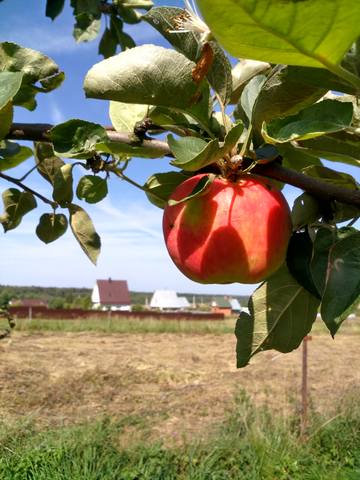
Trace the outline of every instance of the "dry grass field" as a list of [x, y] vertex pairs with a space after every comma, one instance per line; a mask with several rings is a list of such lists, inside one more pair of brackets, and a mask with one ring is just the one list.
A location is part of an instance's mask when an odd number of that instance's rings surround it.
[[[235, 366], [235, 339], [232, 334], [146, 333], [107, 334], [92, 332], [73, 333], [59, 332], [15, 332], [10, 339], [0, 343], [0, 421], [9, 422], [30, 417], [41, 426], [58, 426], [84, 422], [106, 415], [127, 419], [124, 442], [136, 441], [146, 432], [148, 437], [171, 443], [206, 436], [213, 426], [217, 425], [234, 404], [234, 399], [241, 390], [245, 390], [257, 404], [266, 404], [279, 413], [294, 412], [299, 406], [299, 394], [301, 371], [301, 349], [286, 355], [271, 351], [258, 354], [245, 369], [237, 370]], [[344, 332], [333, 339], [321, 333], [314, 334], [309, 346], [309, 383], [312, 408], [319, 411], [330, 408], [335, 400], [360, 386], [360, 357], [359, 352], [360, 336]]]

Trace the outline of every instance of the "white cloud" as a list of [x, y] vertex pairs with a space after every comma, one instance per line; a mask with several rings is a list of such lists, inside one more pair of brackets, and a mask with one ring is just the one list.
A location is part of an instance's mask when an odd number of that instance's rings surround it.
[[49, 96], [50, 121], [54, 124], [58, 124], [62, 123], [66, 121], [66, 118], [57, 103], [52, 96]]

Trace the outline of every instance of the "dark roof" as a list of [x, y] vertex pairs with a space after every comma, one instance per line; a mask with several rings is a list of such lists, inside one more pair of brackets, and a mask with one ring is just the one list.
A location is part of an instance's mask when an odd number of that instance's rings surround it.
[[131, 303], [130, 294], [128, 288], [127, 281], [123, 280], [115, 280], [109, 279], [107, 280], [97, 280], [97, 283], [99, 291], [100, 303], [108, 305], [130, 305]]

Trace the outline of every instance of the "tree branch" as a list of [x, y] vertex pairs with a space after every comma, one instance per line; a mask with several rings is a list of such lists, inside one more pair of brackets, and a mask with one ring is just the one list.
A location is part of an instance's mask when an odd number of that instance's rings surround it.
[[24, 190], [32, 194], [41, 200], [45, 203], [51, 205], [52, 208], [55, 208], [59, 205], [55, 202], [50, 200], [32, 189], [23, 184], [21, 181], [13, 177], [7, 175], [0, 171], [0, 178], [4, 179], [5, 180], [18, 186]]
[[[321, 180], [284, 167], [275, 162], [262, 165], [257, 165], [251, 172], [292, 185], [318, 197], [329, 200], [336, 200], [343, 203], [360, 207], [360, 190], [351, 190], [327, 183]], [[49, 124], [25, 124], [14, 123], [11, 128], [7, 138], [15, 140], [49, 141], [49, 131], [53, 126]], [[157, 149], [160, 155], [173, 156], [167, 142], [154, 139], [141, 140], [141, 146], [152, 150]], [[122, 143], [129, 145], [138, 146], [140, 141], [135, 141], [131, 135], [114, 131], [111, 127], [106, 128], [108, 137], [110, 141]]]

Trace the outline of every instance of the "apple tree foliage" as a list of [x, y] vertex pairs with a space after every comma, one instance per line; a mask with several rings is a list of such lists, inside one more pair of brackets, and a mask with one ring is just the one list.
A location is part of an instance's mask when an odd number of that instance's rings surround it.
[[[5, 232], [16, 228], [27, 213], [36, 208], [39, 201], [48, 204], [49, 213], [41, 214], [35, 233], [45, 244], [57, 240], [69, 227], [85, 253], [95, 263], [100, 251], [100, 238], [84, 206], [106, 198], [108, 177], [115, 176], [143, 190], [151, 203], [163, 209], [176, 185], [200, 171], [208, 174], [185, 201], [204, 192], [216, 173], [245, 171], [270, 177], [275, 165], [287, 174], [281, 180], [303, 188], [292, 209], [293, 232], [284, 265], [256, 289], [249, 302], [249, 313], [241, 313], [236, 326], [238, 367], [245, 366], [255, 353], [269, 349], [288, 352], [298, 347], [310, 330], [318, 312], [333, 336], [360, 299], [360, 233], [354, 226], [360, 214], [359, 186], [355, 178], [341, 170], [345, 164], [360, 167], [360, 7], [351, 0], [197, 0], [203, 21], [187, 1], [184, 9], [176, 7], [153, 7], [149, 0], [71, 0], [75, 18], [74, 36], [78, 42], [92, 40], [100, 33], [102, 15], [107, 19], [99, 45], [99, 52], [107, 58], [92, 67], [84, 80], [85, 96], [104, 100], [114, 127], [110, 130], [96, 123], [75, 119], [53, 126], [23, 126], [20, 135], [13, 123], [17, 108], [36, 109], [36, 95], [61, 87], [64, 75], [59, 66], [40, 52], [8, 42], [0, 43], [0, 177], [11, 185], [2, 194], [4, 210], [0, 220]], [[127, 175], [126, 168], [133, 157], [163, 158], [170, 165], [167, 173], [154, 173], [143, 186]], [[137, 46], [122, 29], [123, 22], [134, 23], [147, 22], [169, 41], [172, 48], [149, 45]], [[29, 162], [29, 173], [35, 171], [47, 182], [49, 193], [47, 197], [32, 189], [27, 174], [20, 178], [10, 176], [11, 170], [23, 162]], [[46, 0], [46, 15], [53, 19], [61, 12], [65, 0]], [[20, 144], [20, 138], [35, 141], [33, 148]], [[323, 165], [323, 159], [337, 163], [336, 170]], [[85, 172], [78, 182], [74, 169]], [[166, 135], [167, 142], [153, 137], [158, 134]], [[123, 51], [115, 56], [118, 44]]]

